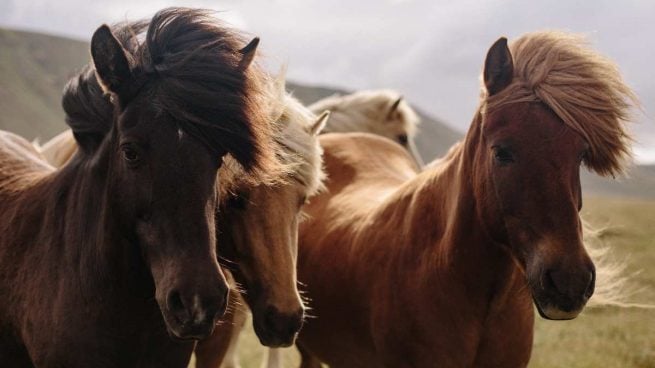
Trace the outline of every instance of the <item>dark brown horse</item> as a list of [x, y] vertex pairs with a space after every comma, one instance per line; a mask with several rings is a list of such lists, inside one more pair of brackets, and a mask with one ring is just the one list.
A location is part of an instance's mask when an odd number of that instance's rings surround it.
[[412, 161], [399, 146], [366, 134], [329, 134], [322, 137], [328, 190], [306, 206], [309, 219], [301, 225], [299, 243], [299, 278], [307, 287], [315, 319], [307, 320], [297, 343], [303, 355], [303, 367], [319, 367], [319, 359], [334, 367], [523, 367], [529, 362], [533, 335], [533, 300], [541, 316], [548, 319], [570, 319], [578, 316], [595, 289], [595, 269], [582, 243], [582, 228], [578, 213], [582, 206], [579, 172], [581, 163], [602, 175], [620, 172], [630, 146], [624, 127], [633, 94], [623, 82], [614, 65], [591, 50], [576, 36], [549, 32], [524, 35], [508, 48], [506, 39], [500, 39], [490, 48], [485, 62], [483, 99], [464, 141], [452, 148], [448, 155], [417, 174]]
[[80, 149], [67, 165], [57, 171], [38, 160], [21, 139], [5, 132], [0, 138], [0, 359], [7, 367], [186, 367], [196, 339], [208, 336], [225, 308], [227, 288], [215, 257], [215, 216], [218, 200], [215, 185], [222, 156], [230, 152], [256, 181], [262, 172], [276, 169], [267, 114], [259, 106], [259, 71], [249, 64], [252, 54], [240, 51], [245, 42], [231, 30], [217, 24], [203, 12], [184, 9], [169, 9], [159, 12], [149, 24], [145, 39], [127, 51], [106, 25], [99, 28], [92, 37], [91, 50], [97, 76], [113, 102], [113, 119], [75, 119], [75, 109], [85, 109], [84, 93], [68, 95], [64, 102], [70, 125]]
[[[271, 346], [288, 346], [293, 343], [302, 323], [304, 312], [301, 299], [296, 286], [296, 273], [297, 225], [302, 204], [319, 190], [322, 177], [321, 151], [317, 135], [327, 119], [327, 113], [317, 118], [286, 91], [283, 76], [269, 79], [263, 86], [268, 92], [265, 102], [270, 108], [270, 120], [275, 121], [273, 131], [274, 149], [281, 165], [280, 175], [263, 184], [254, 183], [231, 156], [225, 158], [219, 172], [220, 181], [216, 187], [221, 199], [217, 217], [216, 229], [219, 256], [232, 271], [242, 287], [246, 301], [252, 310], [255, 329], [263, 344]], [[68, 120], [110, 121], [113, 113], [110, 102], [103, 94], [92, 69], [87, 67], [68, 83], [64, 99]], [[236, 289], [231, 292], [228, 312], [221, 320], [211, 339], [205, 340], [196, 347], [196, 364], [200, 367], [218, 367], [227, 348], [234, 349], [238, 331], [234, 331], [235, 323], [247, 317], [243, 300]], [[60, 167], [73, 157], [78, 148], [72, 133], [69, 129], [38, 148], [52, 165]], [[121, 40], [131, 48], [132, 32], [138, 32], [141, 24], [133, 24], [128, 28], [118, 26], [114, 28]], [[84, 104], [75, 103], [81, 95], [84, 99]]]

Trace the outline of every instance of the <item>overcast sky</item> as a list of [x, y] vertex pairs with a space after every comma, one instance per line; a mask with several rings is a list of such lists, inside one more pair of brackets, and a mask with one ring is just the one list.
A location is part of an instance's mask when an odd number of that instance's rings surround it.
[[655, 1], [575, 1], [532, 1], [516, 0], [501, 1], [369, 0], [357, 1], [309, 0], [231, 1], [195, 0], [173, 1], [151, 0], [29, 0], [0, 0], [0, 26], [37, 30], [87, 40], [100, 23], [149, 16], [165, 6], [193, 6], [219, 10], [222, 18], [262, 39], [261, 46], [272, 66], [287, 63], [289, 78], [299, 82], [353, 89], [372, 88], [395, 88], [412, 102], [460, 131], [467, 129], [477, 103], [480, 70], [487, 48], [500, 36], [516, 37], [526, 32], [547, 29], [560, 29], [586, 34], [597, 49], [618, 63], [626, 79], [639, 95], [645, 112], [633, 130], [639, 143], [635, 150], [640, 162], [655, 162], [655, 40]]

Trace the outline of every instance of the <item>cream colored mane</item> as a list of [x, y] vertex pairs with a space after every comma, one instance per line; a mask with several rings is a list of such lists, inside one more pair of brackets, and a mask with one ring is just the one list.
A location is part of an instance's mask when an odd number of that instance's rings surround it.
[[[310, 197], [321, 189], [324, 176], [322, 165], [322, 150], [316, 137], [311, 132], [311, 128], [317, 120], [317, 116], [309, 110], [285, 90], [284, 73], [281, 73], [279, 77], [271, 81], [271, 119], [276, 126], [274, 140], [278, 146], [277, 153], [279, 161], [283, 164], [285, 169], [284, 174], [265, 184], [272, 185], [286, 182], [290, 179], [298, 181], [307, 188], [307, 193]], [[224, 158], [224, 163], [219, 172], [221, 183], [222, 194], [233, 193], [240, 187], [253, 185], [242, 180], [242, 169], [230, 155]]]
[[318, 101], [308, 107], [317, 115], [328, 109], [331, 113], [330, 118], [323, 132], [367, 132], [384, 136], [395, 141], [398, 134], [405, 134], [411, 138], [416, 134], [416, 128], [420, 121], [419, 117], [403, 98], [395, 111], [389, 115], [392, 105], [402, 96], [397, 92], [390, 90], [367, 90], [343, 96], [334, 95]]
[[42, 154], [46, 161], [55, 167], [61, 167], [72, 157], [77, 150], [77, 146], [72, 131], [69, 129], [59, 134], [42, 145], [37, 141], [32, 142], [33, 146]]
[[560, 32], [531, 32], [511, 42], [510, 49], [514, 64], [514, 78], [511, 84], [498, 94], [489, 97], [483, 94], [482, 112], [491, 111], [501, 106], [518, 102], [541, 101], [551, 108], [567, 125], [582, 135], [590, 146], [589, 154], [584, 159], [585, 165], [600, 175], [615, 175], [624, 172], [626, 162], [630, 156], [630, 147], [631, 139], [625, 126], [631, 117], [631, 108], [638, 104], [636, 96], [624, 82], [616, 65], [590, 48], [587, 41], [581, 36]]

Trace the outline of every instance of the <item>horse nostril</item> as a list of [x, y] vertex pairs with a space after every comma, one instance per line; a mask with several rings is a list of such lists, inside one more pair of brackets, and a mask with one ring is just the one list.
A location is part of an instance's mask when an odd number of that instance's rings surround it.
[[282, 314], [274, 306], [268, 306], [264, 315], [264, 324], [267, 330], [274, 333], [284, 335], [288, 337], [294, 335], [298, 332], [302, 325], [304, 313], [303, 308], [297, 311], [289, 314]]
[[270, 331], [277, 331], [277, 320], [278, 312], [276, 308], [272, 306], [268, 306], [264, 314], [264, 324], [266, 328]]
[[560, 270], [550, 269], [544, 273], [542, 281], [542, 287], [546, 290], [550, 290], [558, 293], [559, 295], [574, 299], [582, 296], [589, 297], [593, 294], [595, 283], [595, 272], [592, 267], [590, 270], [586, 271], [581, 270], [577, 272], [568, 272]]
[[171, 291], [168, 295], [167, 300], [167, 306], [170, 311], [176, 318], [178, 322], [182, 323], [189, 319], [189, 314], [186, 308], [181, 296], [179, 292], [175, 291]]
[[546, 289], [552, 289], [557, 290], [559, 291], [556, 283], [553, 277], [553, 274], [552, 270], [547, 270], [543, 279], [543, 287]]

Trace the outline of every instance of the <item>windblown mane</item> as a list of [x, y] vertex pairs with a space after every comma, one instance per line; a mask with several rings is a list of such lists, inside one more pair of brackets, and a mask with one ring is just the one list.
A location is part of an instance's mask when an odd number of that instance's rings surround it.
[[[243, 55], [240, 50], [248, 43], [239, 33], [212, 17], [210, 11], [184, 8], [168, 8], [159, 12], [148, 22], [123, 23], [116, 26], [112, 30], [126, 49], [135, 81], [130, 90], [138, 91], [147, 84], [152, 86], [153, 103], [161, 112], [174, 118], [187, 133], [204, 142], [213, 149], [230, 152], [256, 182], [276, 173], [279, 169], [272, 149], [270, 115], [266, 85], [267, 76], [256, 63], [246, 67], [242, 66]], [[65, 90], [64, 107], [69, 117], [69, 124], [74, 132], [93, 131], [106, 131], [106, 119], [86, 121], [98, 112], [104, 113], [105, 101], [97, 98], [98, 83], [89, 78], [87, 68], [77, 81], [73, 81]], [[94, 103], [87, 108], [76, 107], [75, 98], [84, 100], [93, 99]], [[83, 108], [89, 111], [76, 111]]]
[[600, 175], [614, 175], [622, 173], [630, 156], [630, 137], [626, 129], [626, 124], [631, 118], [631, 107], [638, 104], [635, 94], [624, 82], [616, 65], [591, 49], [584, 37], [558, 32], [538, 32], [526, 34], [514, 41], [510, 46], [514, 64], [514, 78], [512, 83], [500, 93], [489, 97], [483, 94], [482, 113], [488, 112], [507, 104], [531, 101], [540, 101], [544, 103], [562, 119], [564, 123], [584, 137], [591, 148], [584, 160], [585, 165]]
[[[308, 107], [315, 115], [327, 110], [331, 112], [330, 118], [323, 132], [348, 132], [361, 131], [375, 133], [380, 129], [379, 125], [387, 119], [388, 112], [395, 101], [402, 96], [398, 92], [390, 90], [365, 90], [342, 96], [334, 95], [318, 101]], [[399, 118], [392, 121], [400, 125], [409, 137], [413, 137], [416, 132], [416, 128], [420, 121], [419, 117], [404, 99], [397, 108]]]
[[292, 168], [291, 178], [299, 182], [307, 188], [309, 196], [316, 194], [323, 186], [324, 175], [322, 164], [322, 149], [317, 142], [317, 138], [310, 133], [311, 126], [316, 122], [317, 116], [290, 94], [286, 92], [284, 74], [283, 72], [275, 83], [278, 93], [284, 101], [284, 108], [278, 121], [280, 133], [275, 135], [275, 140], [285, 154], [281, 160]]
[[105, 95], [95, 76], [95, 71], [90, 65], [86, 65], [77, 76], [70, 79], [64, 88], [62, 100], [62, 106], [66, 115], [66, 122], [75, 133], [91, 133], [103, 136], [107, 134], [111, 128], [113, 120], [113, 107], [108, 95]]
[[[270, 80], [269, 89], [271, 118], [274, 122], [274, 140], [277, 146], [276, 154], [283, 167], [282, 174], [268, 184], [284, 183], [289, 180], [296, 180], [308, 189], [307, 193], [310, 197], [321, 189], [324, 176], [322, 165], [322, 150], [316, 142], [316, 137], [312, 137], [309, 129], [318, 117], [285, 90], [285, 75], [283, 71], [278, 77]], [[221, 191], [221, 198], [227, 198], [226, 194], [235, 194], [240, 187], [250, 185], [242, 180], [242, 172], [229, 155], [224, 158], [224, 165], [219, 171], [222, 180]]]
[[[538, 101], [547, 105], [568, 126], [583, 136], [589, 145], [589, 152], [583, 160], [586, 166], [600, 175], [616, 175], [622, 173], [631, 154], [630, 149], [631, 138], [626, 129], [631, 117], [631, 109], [639, 104], [636, 95], [624, 82], [615, 64], [590, 48], [584, 37], [556, 31], [528, 33], [510, 43], [514, 66], [514, 77], [512, 83], [496, 95], [486, 96], [486, 89], [482, 88], [482, 103], [479, 111], [483, 114], [512, 103]], [[652, 307], [629, 302], [629, 298], [636, 292], [627, 273], [625, 261], [618, 261], [602, 237], [603, 232], [583, 221], [583, 237], [585, 246], [596, 267], [596, 288], [588, 306]], [[461, 151], [460, 144], [450, 150]]]

